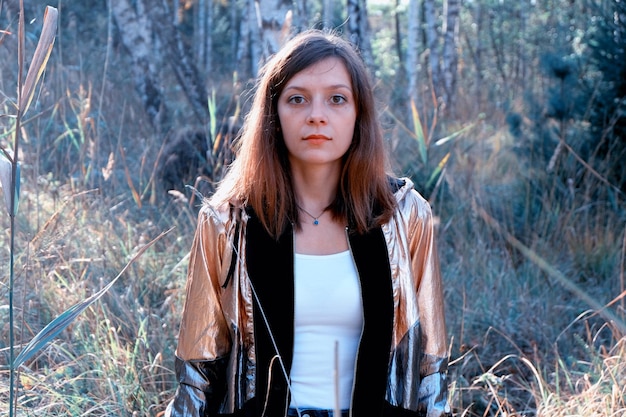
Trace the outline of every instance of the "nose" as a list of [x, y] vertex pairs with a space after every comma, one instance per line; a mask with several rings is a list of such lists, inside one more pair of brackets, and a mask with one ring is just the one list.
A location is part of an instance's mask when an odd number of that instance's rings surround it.
[[310, 111], [307, 119], [307, 123], [312, 124], [324, 124], [328, 122], [327, 113], [327, 109], [323, 100], [314, 99], [316, 100], [312, 100], [310, 107]]

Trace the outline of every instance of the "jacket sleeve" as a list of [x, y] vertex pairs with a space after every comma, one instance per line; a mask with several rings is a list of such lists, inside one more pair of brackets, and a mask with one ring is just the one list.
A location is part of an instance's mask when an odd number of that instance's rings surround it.
[[179, 385], [174, 398], [168, 406], [166, 415], [171, 417], [208, 416], [214, 415], [224, 395], [226, 365], [232, 343], [227, 323], [222, 310], [220, 294], [221, 290], [220, 283], [226, 276], [228, 267], [225, 263], [224, 255], [227, 242], [223, 223], [210, 207], [206, 206], [199, 213], [197, 227], [190, 254], [186, 288], [186, 293], [179, 333], [175, 369]]
[[420, 336], [422, 347], [420, 366], [419, 409], [426, 412], [426, 417], [440, 417], [450, 415], [450, 407], [448, 403], [447, 371], [448, 355], [442, 282], [435, 238], [435, 222], [430, 205], [417, 192], [412, 191], [415, 204], [412, 215], [410, 238], [410, 251], [418, 298], [420, 325]]
[[426, 411], [426, 417], [436, 417], [451, 416], [451, 410], [448, 401], [447, 363], [447, 359], [443, 358], [422, 358], [431, 364], [439, 364], [441, 370], [422, 376], [419, 389], [419, 398], [420, 408]]
[[212, 416], [217, 414], [218, 399], [223, 397], [225, 389], [224, 376], [226, 364], [225, 360], [190, 362], [192, 361], [185, 361], [177, 357], [176, 359], [175, 370], [179, 384], [174, 399], [169, 403], [165, 415], [169, 417]]

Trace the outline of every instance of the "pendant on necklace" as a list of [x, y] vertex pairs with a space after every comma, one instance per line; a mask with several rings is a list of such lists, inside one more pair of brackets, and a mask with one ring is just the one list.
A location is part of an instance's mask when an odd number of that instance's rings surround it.
[[326, 211], [329, 208], [325, 208], [318, 216], [314, 216], [296, 203], [296, 206], [303, 212], [313, 219], [313, 220], [312, 224], [316, 226], [320, 224], [319, 219]]

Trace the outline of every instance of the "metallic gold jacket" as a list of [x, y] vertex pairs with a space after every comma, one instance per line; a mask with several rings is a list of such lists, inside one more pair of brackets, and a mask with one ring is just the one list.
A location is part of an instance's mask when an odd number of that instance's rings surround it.
[[[276, 241], [267, 234], [253, 212], [227, 206], [219, 207], [204, 205], [201, 210], [190, 258], [186, 295], [176, 355], [176, 370], [179, 386], [166, 414], [172, 417], [221, 415], [283, 417], [289, 403], [288, 378], [292, 358], [294, 299], [293, 269], [294, 261], [293, 230], [289, 230]], [[442, 287], [435, 242], [434, 221], [430, 206], [413, 188], [409, 179], [393, 179], [398, 206], [392, 218], [388, 223], [365, 234], [347, 233], [350, 247], [361, 282], [364, 324], [357, 357], [352, 396], [351, 417], [425, 416], [438, 417], [450, 414], [447, 398], [447, 356]]]

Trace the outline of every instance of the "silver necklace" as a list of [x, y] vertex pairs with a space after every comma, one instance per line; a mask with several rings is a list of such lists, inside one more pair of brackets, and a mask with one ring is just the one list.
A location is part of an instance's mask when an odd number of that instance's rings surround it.
[[302, 211], [313, 219], [313, 225], [317, 226], [318, 224], [319, 226], [319, 219], [328, 209], [328, 207], [323, 210], [318, 216], [315, 216], [313, 215], [297, 204], [295, 205]]

